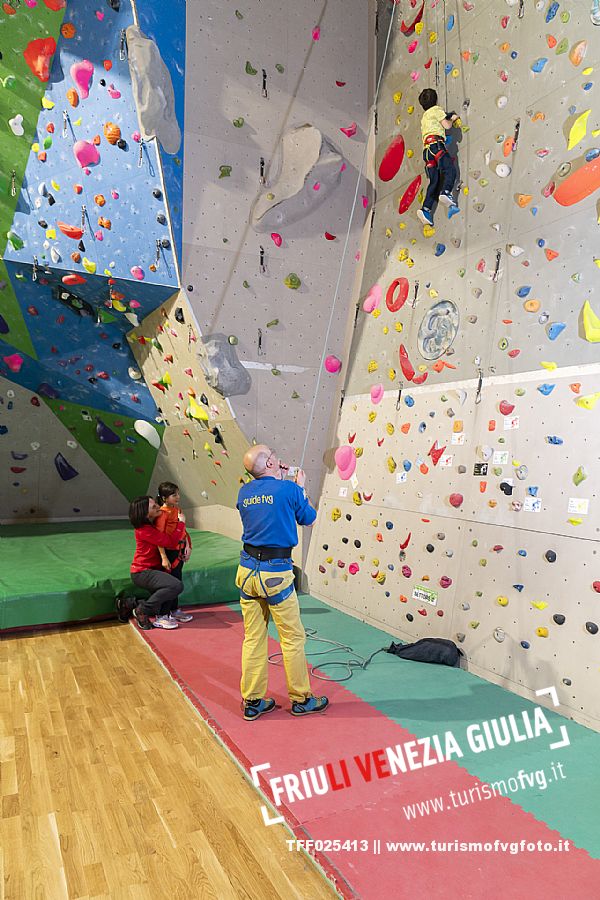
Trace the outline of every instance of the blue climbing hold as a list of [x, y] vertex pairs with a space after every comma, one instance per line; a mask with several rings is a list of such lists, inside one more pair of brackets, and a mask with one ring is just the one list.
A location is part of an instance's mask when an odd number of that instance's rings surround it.
[[574, 115], [576, 113], [577, 109], [577, 107], [573, 105], [568, 108], [568, 111], [570, 115]]
[[455, 22], [455, 16], [451, 13], [448, 18], [447, 27], [447, 31], [450, 32], [454, 26]]
[[531, 210], [531, 214], [534, 216], [536, 216], [538, 212], [538, 208], [536, 207], [532, 207]]
[[548, 396], [554, 389], [556, 385], [552, 384], [545, 383], [538, 386], [537, 390], [545, 396]]
[[566, 323], [562, 322], [555, 322], [548, 325], [547, 332], [549, 340], [553, 341], [563, 332], [566, 327]]
[[412, 467], [412, 463], [408, 460], [404, 460], [403, 463], [403, 467], [406, 473], [410, 471]]
[[544, 68], [549, 59], [545, 58], [537, 58], [531, 66], [531, 70], [535, 73], [540, 73]]
[[8, 433], [8, 427], [4, 425], [0, 425], [0, 435], [4, 435]]
[[446, 246], [441, 243], [437, 243], [435, 249], [435, 255], [436, 257], [440, 257], [445, 251], [446, 250]]
[[540, 239], [537, 240], [537, 244], [539, 248], [543, 248], [545, 245], [545, 239], [540, 238]]
[[527, 551], [522, 549], [518, 551], [518, 555], [522, 557], [527, 557]]
[[588, 91], [593, 87], [593, 83], [592, 82], [588, 82], [583, 85], [583, 89], [584, 91]]
[[386, 591], [385, 593], [385, 597], [388, 598], [390, 597], [390, 592]]
[[554, 445], [561, 445], [564, 443], [563, 439], [555, 435], [547, 435], [546, 438], [547, 443]]
[[425, 422], [421, 422], [418, 427], [418, 429], [419, 433], [423, 433], [426, 429], [427, 426]]
[[386, 521], [386, 528], [389, 530], [393, 529], [394, 525], [393, 522], [389, 521]]
[[452, 71], [453, 67], [452, 63], [446, 63], [445, 68], [445, 74], [447, 75]]
[[515, 584], [513, 585], [512, 585], [514, 589], [516, 589], [519, 593], [523, 591], [524, 587], [524, 585], [522, 584]]
[[393, 572], [394, 570], [394, 565], [392, 564], [388, 564], [387, 569], [388, 567], [388, 570]]
[[600, 148], [594, 148], [587, 151], [585, 155], [585, 160], [589, 162], [596, 158], [600, 155]]
[[408, 395], [404, 397], [404, 402], [407, 407], [411, 408], [414, 406], [415, 402], [413, 397], [409, 395]]
[[525, 640], [520, 642], [522, 648], [527, 650], [528, 649], [530, 648], [530, 644], [529, 642]]
[[532, 485], [528, 486], [527, 491], [528, 495], [533, 497], [537, 497], [538, 493], [538, 486], [537, 486]]
[[521, 286], [517, 291], [517, 296], [521, 298], [524, 298], [528, 296], [531, 290], [531, 286]]
[[555, 17], [559, 8], [559, 2], [554, 2], [550, 4], [547, 12], [545, 20], [547, 24]]
[[510, 55], [513, 60], [517, 59], [518, 56], [518, 52], [516, 51], [512, 51]]

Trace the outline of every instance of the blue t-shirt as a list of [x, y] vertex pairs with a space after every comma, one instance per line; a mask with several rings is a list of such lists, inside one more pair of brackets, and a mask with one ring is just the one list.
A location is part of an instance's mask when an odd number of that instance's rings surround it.
[[310, 525], [316, 520], [316, 511], [307, 499], [305, 491], [293, 481], [276, 479], [270, 476], [264, 476], [243, 485], [240, 489], [236, 506], [241, 516], [243, 528], [242, 542], [255, 546], [274, 547], [293, 547], [298, 543], [297, 524]]

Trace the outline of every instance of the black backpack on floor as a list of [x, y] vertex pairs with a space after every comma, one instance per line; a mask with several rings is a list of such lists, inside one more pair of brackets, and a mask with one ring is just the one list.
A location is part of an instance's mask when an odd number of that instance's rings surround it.
[[392, 643], [389, 648], [385, 648], [386, 652], [408, 660], [446, 665], [454, 667], [458, 667], [462, 653], [455, 643], [450, 640], [437, 638], [425, 638], [411, 644]]

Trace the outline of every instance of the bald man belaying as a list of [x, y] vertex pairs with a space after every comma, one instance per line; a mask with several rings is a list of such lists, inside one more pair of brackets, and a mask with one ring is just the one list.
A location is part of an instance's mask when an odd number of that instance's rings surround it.
[[253, 720], [275, 708], [275, 699], [266, 696], [268, 684], [268, 622], [273, 619], [279, 635], [292, 714], [298, 716], [324, 710], [328, 705], [328, 698], [312, 696], [304, 648], [305, 632], [300, 617], [298, 600], [294, 587], [292, 551], [298, 542], [297, 525], [311, 526], [316, 518], [316, 511], [311, 505], [304, 490], [305, 473], [299, 469], [294, 481], [284, 479], [290, 467], [281, 462], [267, 445], [260, 444], [250, 447], [243, 458], [244, 466], [254, 479], [240, 488], [237, 505], [243, 524], [243, 548], [236, 577], [244, 623], [245, 635], [242, 652], [242, 669], [241, 688], [245, 720]]

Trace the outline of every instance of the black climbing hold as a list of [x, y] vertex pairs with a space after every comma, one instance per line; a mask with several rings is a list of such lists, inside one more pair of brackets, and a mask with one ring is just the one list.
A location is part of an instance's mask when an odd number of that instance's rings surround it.
[[157, 214], [156, 219], [159, 224], [164, 225], [165, 225], [167, 221], [165, 215], [161, 212]]
[[594, 635], [598, 633], [598, 626], [596, 623], [589, 621], [591, 622], [586, 622], [586, 629], [590, 634]]
[[435, 551], [434, 545], [430, 544], [427, 544], [426, 547], [427, 552], [431, 553]]
[[99, 84], [104, 87], [105, 85], [106, 87], [106, 80], [104, 79], [100, 79]]
[[113, 11], [118, 12], [120, 11], [121, 4], [121, 0], [107, 0], [107, 4]]
[[352, 517], [351, 514], [346, 514], [346, 519], [347, 521], [351, 521]]
[[162, 199], [162, 192], [159, 188], [155, 188], [152, 192], [153, 197], [158, 200]]
[[560, 614], [556, 614], [554, 615], [553, 616], [553, 621], [558, 625], [562, 625], [564, 624], [566, 620], [564, 615]]
[[185, 324], [184, 314], [183, 313], [183, 309], [180, 307], [175, 310], [175, 311], [174, 315], [176, 320], [177, 321], [181, 324]]
[[85, 245], [83, 241], [79, 241], [78, 245], [78, 249], [82, 252], [85, 252]]
[[93, 376], [89, 378], [88, 377], [88, 382], [92, 384], [96, 384], [97, 382], [97, 378]]
[[117, 147], [122, 150], [126, 150], [127, 148], [127, 142], [122, 138], [117, 141]]
[[170, 242], [167, 238], [163, 238], [162, 240], [161, 238], [161, 247], [164, 249], [170, 249]]
[[223, 444], [223, 439], [218, 428], [215, 426], [214, 428], [210, 429], [210, 433], [213, 435], [216, 444]]
[[54, 205], [56, 201], [52, 194], [48, 194], [47, 197], [48, 203], [50, 206]]
[[342, 543], [347, 544], [348, 544], [349, 539], [347, 537], [343, 537], [342, 539]]
[[38, 222], [39, 226], [45, 229], [48, 227], [48, 223], [43, 219], [38, 220]]
[[515, 487], [507, 482], [501, 482], [500, 487], [503, 493], [507, 496], [511, 496], [513, 492], [514, 488]]
[[552, 563], [556, 561], [557, 556], [555, 551], [551, 550], [547, 550], [545, 554], [545, 558], [548, 562]]
[[209, 401], [205, 394], [201, 394], [200, 400], [203, 404], [207, 406], [209, 405]]
[[186, 289], [189, 292], [193, 292], [194, 288], [193, 289], [193, 285], [188, 285]]
[[410, 613], [408, 613], [407, 612], [406, 617], [409, 622], [411, 622], [414, 620], [414, 616]]
[[117, 343], [113, 343], [112, 348], [116, 350], [120, 350], [122, 346], [120, 342], [115, 342]]
[[354, 544], [355, 548], [359, 549], [361, 546], [361, 541], [357, 539], [357, 540], [354, 541]]
[[571, 686], [572, 682], [571, 679], [567, 678], [563, 678], [565, 679], [562, 679], [564, 685], [565, 684], [567, 686]]

